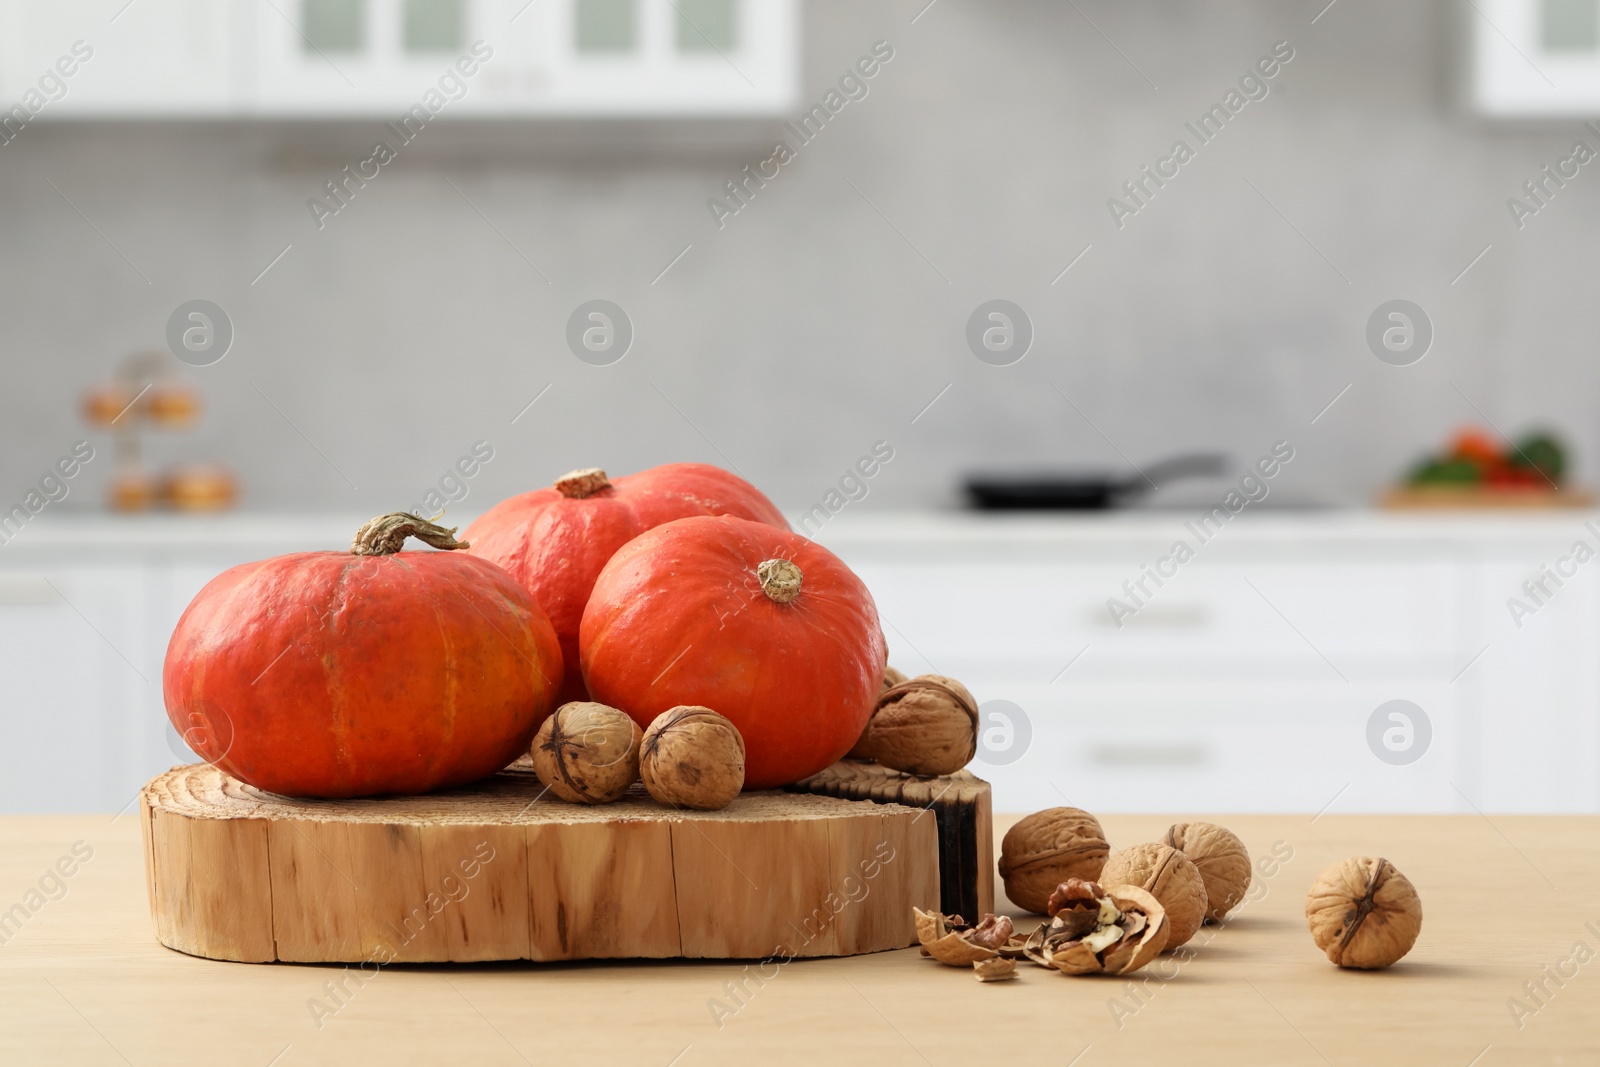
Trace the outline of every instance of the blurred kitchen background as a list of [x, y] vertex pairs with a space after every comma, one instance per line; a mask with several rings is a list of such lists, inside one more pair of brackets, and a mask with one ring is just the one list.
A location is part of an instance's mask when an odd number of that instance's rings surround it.
[[[9, 688], [0, 809], [112, 811], [185, 750], [160, 713], [160, 658], [177, 612], [223, 566], [279, 551], [339, 546], [364, 516], [442, 499], [450, 525], [579, 465], [623, 473], [681, 458], [735, 468], [861, 571], [878, 596], [897, 666], [960, 676], [986, 704], [985, 775], [1005, 811], [1069, 802], [1109, 810], [1595, 810], [1600, 807], [1600, 594], [1573, 543], [1599, 546], [1584, 492], [1600, 456], [1600, 381], [1591, 311], [1600, 182], [1577, 143], [1599, 151], [1600, 0], [1068, 0], [0, 0], [0, 414], [0, 507], [24, 506], [0, 545], [0, 630]], [[1086, 473], [1148, 490], [1111, 497], [1116, 513], [972, 511], [965, 483]], [[1197, 452], [1227, 458], [1205, 477], [1144, 477], [1154, 461]], [[1248, 500], [1203, 541], [1187, 525], [1233, 490]], [[1425, 482], [1421, 501], [1420, 511], [1374, 506], [1405, 481]], [[1155, 182], [1179, 139], [1195, 153]], [[1181, 538], [1195, 560], [1162, 565]]]

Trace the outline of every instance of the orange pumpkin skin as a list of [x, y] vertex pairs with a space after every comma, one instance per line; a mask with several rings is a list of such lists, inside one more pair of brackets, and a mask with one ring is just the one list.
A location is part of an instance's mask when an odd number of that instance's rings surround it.
[[[818, 772], [844, 755], [859, 737], [875, 704], [887, 655], [874, 601], [863, 583], [831, 552], [795, 533], [740, 519], [703, 517], [679, 520], [658, 526], [631, 541], [609, 560], [595, 584], [580, 626], [581, 667], [593, 699], [624, 710], [643, 726], [667, 709], [681, 705], [706, 706], [730, 719], [742, 733], [746, 749], [745, 789], [774, 788]], [[785, 604], [770, 598], [756, 572], [762, 562], [776, 559], [792, 561], [803, 575], [798, 596]]]
[[550, 618], [560, 640], [567, 670], [559, 702], [590, 699], [579, 665], [579, 624], [596, 578], [613, 554], [636, 536], [664, 522], [697, 515], [731, 515], [788, 530], [787, 521], [768, 498], [742, 478], [707, 464], [670, 463], [620, 478], [585, 496], [568, 496], [555, 486], [527, 492], [500, 502], [471, 524], [462, 536], [472, 546], [468, 551], [503, 567], [530, 592]]
[[552, 709], [563, 666], [554, 629], [528, 593], [498, 567], [460, 552], [405, 552], [381, 557], [310, 551], [234, 567], [207, 583], [181, 617], [170, 642], [164, 668], [164, 693], [169, 719], [200, 756], [257, 788], [289, 796], [330, 798], [419, 793], [473, 781], [500, 770], [521, 754]]

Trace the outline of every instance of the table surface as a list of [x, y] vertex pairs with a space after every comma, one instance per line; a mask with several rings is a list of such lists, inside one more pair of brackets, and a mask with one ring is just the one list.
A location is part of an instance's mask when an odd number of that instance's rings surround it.
[[[284, 1067], [306, 1064], [617, 1063], [686, 1067], [707, 1063], [975, 1064], [1002, 1057], [1020, 1064], [1162, 1063], [1247, 1065], [1410, 1064], [1600, 1064], [1600, 816], [1215, 816], [1243, 837], [1257, 861], [1284, 858], [1257, 871], [1251, 899], [1225, 926], [1201, 930], [1186, 961], [1164, 956], [1134, 980], [1069, 978], [1024, 963], [1017, 980], [987, 985], [907, 951], [783, 965], [679, 961], [386, 967], [369, 976], [337, 966], [233, 964], [186, 957], [156, 943], [148, 915], [136, 816], [32, 816], [0, 818], [0, 959], [0, 1064], [168, 1065], [182, 1061]], [[1425, 905], [1425, 926], [1410, 956], [1386, 972], [1349, 972], [1332, 967], [1310, 941], [1303, 916], [1304, 892], [1327, 863], [1359, 853], [1385, 855], [1414, 881]], [[1171, 820], [1130, 814], [1101, 819], [1115, 845], [1156, 839]]]

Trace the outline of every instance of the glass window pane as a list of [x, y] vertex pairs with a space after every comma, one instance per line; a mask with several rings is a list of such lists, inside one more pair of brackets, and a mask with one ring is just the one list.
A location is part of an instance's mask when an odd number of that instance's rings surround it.
[[1548, 51], [1593, 51], [1600, 47], [1600, 0], [1543, 0], [1541, 7], [1541, 46]]
[[365, 16], [365, 0], [302, 0], [301, 21], [306, 52], [349, 52], [361, 50], [364, 44]]
[[404, 46], [406, 51], [455, 51], [463, 46], [465, 34], [465, 0], [404, 0]]
[[576, 0], [575, 21], [576, 49], [581, 52], [609, 52], [630, 51], [635, 47], [636, 29], [635, 0]]
[[674, 0], [677, 11], [676, 43], [678, 50], [686, 52], [715, 50], [725, 52], [737, 48], [737, 0]]

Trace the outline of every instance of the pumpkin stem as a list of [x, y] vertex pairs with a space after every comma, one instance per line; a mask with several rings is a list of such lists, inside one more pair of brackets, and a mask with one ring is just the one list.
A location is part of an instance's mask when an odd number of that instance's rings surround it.
[[570, 472], [555, 480], [554, 487], [565, 497], [571, 499], [584, 499], [612, 486], [604, 470], [599, 468], [582, 468]]
[[801, 591], [802, 575], [800, 568], [790, 560], [775, 558], [760, 563], [755, 571], [764, 593], [773, 601], [780, 604], [787, 604], [796, 599]]
[[401, 512], [376, 517], [366, 523], [357, 531], [351, 546], [352, 553], [357, 555], [382, 556], [397, 553], [401, 550], [407, 537], [414, 537], [435, 548], [449, 550], [469, 548], [469, 542], [457, 541], [453, 536], [458, 528], [444, 528], [418, 516]]

